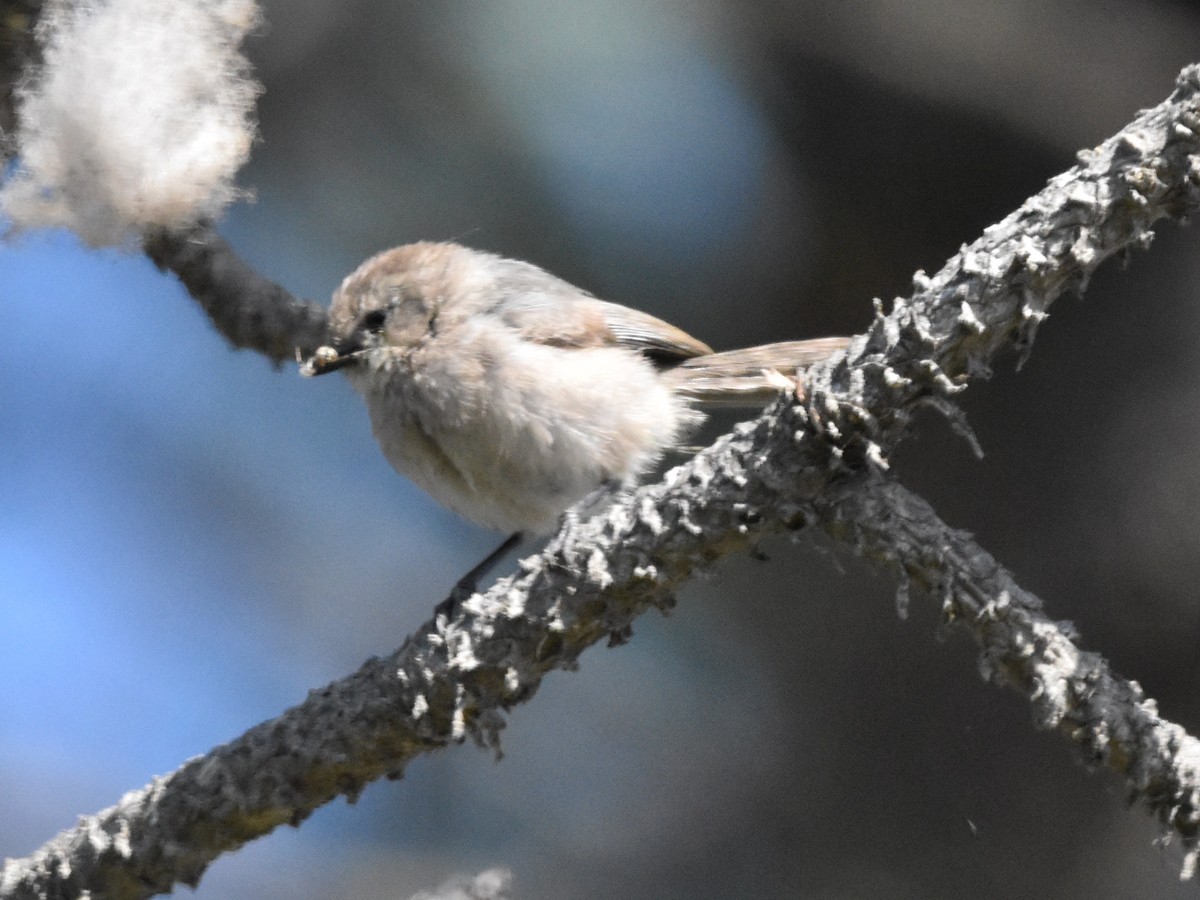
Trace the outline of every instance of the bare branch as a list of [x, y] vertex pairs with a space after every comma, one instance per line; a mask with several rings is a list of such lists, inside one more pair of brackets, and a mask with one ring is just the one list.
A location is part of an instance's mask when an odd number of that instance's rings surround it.
[[[1032, 654], [1023, 666], [1017, 629], [989, 631], [988, 618], [1005, 607], [1004, 594], [974, 593], [973, 584], [1003, 590], [1049, 662], [1052, 651], [1072, 654], [1061, 633], [1045, 633], [1026, 596], [990, 560], [966, 547], [938, 562], [939, 545], [908, 547], [917, 523], [951, 533], [927, 516], [902, 517], [899, 499], [892, 535], [870, 533], [846, 497], [861, 490], [864, 504], [877, 503], [878, 474], [916, 406], [934, 402], [946, 409], [969, 375], [986, 374], [991, 357], [1005, 346], [1027, 347], [1049, 303], [1067, 289], [1080, 289], [1103, 258], [1148, 241], [1151, 224], [1164, 217], [1182, 219], [1200, 206], [1200, 67], [1186, 69], [1172, 98], [1140, 117], [955, 257], [933, 279], [918, 278], [917, 293], [877, 319], [845, 359], [813, 373], [805, 404], [775, 406], [654, 484], [618, 500], [604, 516], [566, 526], [542, 555], [522, 562], [522, 573], [465, 602], [457, 618], [430, 621], [389, 658], [371, 660], [357, 673], [310, 695], [304, 703], [125, 798], [116, 807], [86, 819], [26, 860], [10, 861], [0, 879], [0, 897], [78, 896], [84, 889], [114, 897], [141, 897], [197, 880], [212, 858], [286, 822], [295, 824], [340, 793], [352, 799], [371, 778], [399, 775], [413, 756], [468, 738], [495, 748], [506, 709], [534, 695], [545, 672], [572, 666], [582, 650], [607, 635], [619, 641], [646, 607], [670, 605], [671, 591], [697, 568], [745, 544], [753, 534], [822, 520], [889, 565], [900, 563], [916, 582], [952, 590], [955, 614], [983, 629], [989, 675], [1032, 692], [1041, 723], [1101, 731], [1073, 738], [1086, 747], [1109, 747], [1104, 762], [1123, 772], [1160, 812], [1175, 798], [1189, 802], [1168, 820], [1189, 841], [1195, 836], [1191, 769], [1145, 747], [1167, 734], [1167, 752], [1191, 751], [1193, 741], [1155, 718], [1135, 687], [1113, 679], [1090, 657], [1079, 657], [1072, 686]], [[1109, 679], [1106, 697], [1127, 699], [1119, 714], [1084, 703], [1087, 679]], [[254, 339], [254, 348], [279, 347], [287, 341]]]
[[913, 585], [941, 600], [943, 617], [952, 628], [968, 632], [981, 647], [980, 672], [990, 682], [1009, 687], [1031, 699], [1036, 726], [1061, 731], [1075, 746], [1082, 762], [1089, 766], [1104, 766], [1125, 777], [1133, 797], [1140, 798], [1165, 826], [1183, 837], [1188, 848], [1185, 876], [1195, 867], [1200, 820], [1200, 742], [1181, 727], [1160, 717], [1154, 700], [1147, 698], [1138, 684], [1115, 675], [1101, 656], [1078, 648], [1072, 626], [1047, 618], [1039, 599], [1021, 588], [1001, 565], [967, 534], [944, 525], [925, 501], [893, 481], [876, 477], [828, 492], [817, 502], [821, 523], [834, 538], [854, 548], [857, 553], [893, 569], [900, 578], [903, 592]]
[[255, 350], [277, 363], [294, 358], [295, 354], [309, 355], [326, 340], [326, 310], [318, 304], [298, 300], [283, 288], [260, 275], [241, 259], [208, 222], [180, 231], [159, 229], [144, 238], [144, 251], [160, 269], [174, 272], [220, 332], [237, 348]]
[[917, 407], [928, 404], [951, 416], [953, 425], [966, 429], [960, 413], [949, 402], [973, 376], [989, 377], [992, 358], [999, 350], [1013, 348], [1023, 361], [1051, 303], [1066, 291], [1082, 292], [1099, 264], [1113, 255], [1149, 246], [1154, 222], [1167, 217], [1184, 223], [1200, 204], [1200, 66], [1184, 68], [1171, 98], [1148, 110], [1098, 148], [1078, 153], [1079, 164], [1048, 182], [1046, 187], [952, 258], [931, 278], [918, 271], [910, 298], [897, 298], [889, 315], [878, 308], [864, 345], [854, 345], [846, 363], [814, 373], [811, 407], [817, 432], [870, 462], [903, 436], [910, 413]]

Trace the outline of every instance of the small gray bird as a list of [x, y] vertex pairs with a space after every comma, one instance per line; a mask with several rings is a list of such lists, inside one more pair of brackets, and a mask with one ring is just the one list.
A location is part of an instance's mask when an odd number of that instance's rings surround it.
[[548, 533], [566, 509], [604, 486], [629, 484], [654, 467], [666, 450], [678, 447], [703, 420], [700, 406], [763, 406], [782, 391], [795, 388], [796, 372], [847, 347], [847, 337], [770, 344], [721, 354], [663, 320], [618, 304], [603, 301], [533, 265], [449, 243], [423, 242], [394, 248], [366, 260], [335, 292], [330, 313], [332, 345], [319, 348], [300, 370], [308, 376], [343, 369], [368, 406], [375, 435], [391, 465], [439, 501], [475, 523], [517, 533], [502, 549], [509, 549], [523, 533]]

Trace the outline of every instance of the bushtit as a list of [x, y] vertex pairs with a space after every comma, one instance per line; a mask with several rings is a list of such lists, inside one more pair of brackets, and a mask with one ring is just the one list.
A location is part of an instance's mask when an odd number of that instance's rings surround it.
[[416, 243], [385, 251], [365, 261], [336, 291], [329, 314], [333, 345], [319, 348], [300, 370], [307, 376], [343, 369], [368, 405], [374, 433], [390, 463], [440, 502], [480, 525], [518, 533], [549, 533], [563, 512], [602, 487], [629, 484], [655, 466], [665, 450], [678, 447], [704, 418], [698, 407], [710, 405], [760, 406], [794, 385], [795, 372], [847, 346], [847, 338], [831, 338], [771, 344], [722, 354], [662, 320], [618, 304], [602, 301], [533, 265], [447, 243]]

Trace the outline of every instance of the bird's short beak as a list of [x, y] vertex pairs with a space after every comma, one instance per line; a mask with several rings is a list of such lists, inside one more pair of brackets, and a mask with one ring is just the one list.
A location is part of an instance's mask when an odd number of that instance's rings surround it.
[[307, 360], [300, 360], [298, 352], [297, 357], [300, 362], [300, 374], [305, 377], [323, 375], [357, 362], [364, 348], [357, 335], [339, 340], [330, 345], [319, 346]]

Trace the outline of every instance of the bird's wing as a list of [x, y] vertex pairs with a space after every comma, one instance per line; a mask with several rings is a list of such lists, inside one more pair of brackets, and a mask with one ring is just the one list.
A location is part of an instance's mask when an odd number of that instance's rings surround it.
[[495, 310], [509, 326], [520, 332], [524, 339], [553, 346], [582, 348], [612, 346], [624, 347], [643, 354], [657, 365], [668, 367], [683, 360], [712, 353], [711, 348], [680, 329], [651, 315], [617, 304], [596, 299], [563, 282], [563, 290], [512, 292]]
[[712, 348], [678, 328], [658, 318], [621, 305], [599, 301], [592, 301], [601, 307], [600, 312], [616, 344], [641, 352], [657, 364], [665, 366], [675, 364], [683, 360], [712, 354]]

